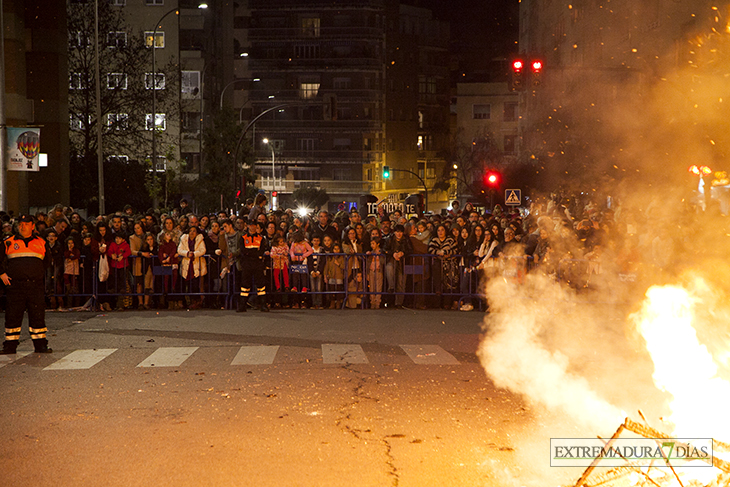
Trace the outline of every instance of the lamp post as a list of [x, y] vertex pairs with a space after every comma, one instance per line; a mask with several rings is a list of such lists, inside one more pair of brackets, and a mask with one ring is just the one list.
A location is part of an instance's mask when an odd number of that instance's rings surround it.
[[[159, 26], [166, 16], [174, 12], [177, 16], [179, 13], [179, 9], [175, 7], [164, 14], [155, 24], [151, 41], [152, 55], [152, 113], [151, 117], [152, 121], [152, 160], [153, 180], [156, 187], [157, 179], [157, 161], [156, 138], [156, 93], [157, 89], [156, 76], [156, 33]], [[154, 206], [157, 207], [157, 197], [154, 197]]]
[[[275, 190], [276, 190], [276, 186], [275, 184], [276, 180], [275, 175], [275, 152], [273, 146], [270, 142], [268, 138], [263, 138], [263, 143], [268, 145], [271, 150], [272, 158], [272, 195]], [[272, 198], [272, 207], [273, 205], [273, 196]]]
[[227, 84], [221, 91], [220, 100], [220, 108], [222, 111], [223, 107], [223, 99], [225, 91], [228, 88], [237, 82], [246, 81], [251, 81], [256, 82], [260, 81], [260, 78], [237, 78]]
[[[157, 89], [156, 76], [156, 33], [162, 22], [168, 15], [174, 12], [177, 15], [179, 15], [179, 8], [175, 7], [164, 14], [160, 18], [155, 24], [152, 34], [151, 44], [152, 52], [152, 139], [152, 159], [153, 179], [156, 186], [157, 178], [157, 161], [156, 138], [156, 133], [157, 129], [156, 124], [156, 93]], [[207, 9], [208, 5], [205, 3], [200, 3], [198, 6], [199, 9]], [[157, 198], [155, 198], [154, 206], [157, 207]]]

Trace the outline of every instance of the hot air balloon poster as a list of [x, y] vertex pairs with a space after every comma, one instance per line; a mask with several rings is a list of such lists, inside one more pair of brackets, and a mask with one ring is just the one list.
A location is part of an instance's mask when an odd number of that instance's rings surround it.
[[39, 171], [40, 135], [40, 128], [7, 127], [8, 147], [8, 170], [17, 171]]

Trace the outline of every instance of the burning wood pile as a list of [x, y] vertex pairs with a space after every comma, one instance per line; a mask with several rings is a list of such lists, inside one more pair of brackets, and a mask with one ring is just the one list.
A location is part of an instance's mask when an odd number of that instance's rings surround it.
[[[598, 468], [607, 457], [599, 454], [585, 470], [573, 487], [619, 487], [628, 486], [639, 487], [650, 486], [713, 487], [730, 486], [730, 461], [724, 460], [717, 455], [730, 458], [730, 444], [712, 439], [712, 454], [705, 458], [699, 458], [694, 462], [703, 462], [705, 465], [696, 465], [684, 464], [680, 466], [673, 465], [673, 460], [664, 454], [660, 461], [656, 459], [636, 460], [622, 457], [624, 465], [608, 469]], [[604, 451], [620, 452], [619, 448], [611, 449], [624, 432], [654, 441], [659, 448], [657, 451], [662, 451], [661, 445], [667, 445], [661, 440], [672, 440], [671, 436], [645, 424], [641, 424], [626, 418], [611, 438], [605, 441]], [[680, 448], [688, 446], [678, 440], [673, 440], [672, 444]]]

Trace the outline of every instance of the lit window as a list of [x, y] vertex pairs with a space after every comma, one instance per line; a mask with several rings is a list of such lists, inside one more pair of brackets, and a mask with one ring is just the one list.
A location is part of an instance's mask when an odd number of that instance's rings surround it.
[[302, 18], [301, 21], [302, 34], [308, 37], [320, 37], [320, 18]]
[[184, 98], [199, 98], [200, 88], [200, 71], [181, 71], [181, 92]]
[[152, 47], [153, 41], [153, 35], [154, 33], [155, 43], [154, 41], [155, 48], [165, 48], [165, 41], [164, 32], [158, 31], [147, 31], [144, 33], [145, 37], [145, 47]]
[[320, 87], [320, 83], [300, 83], [300, 97], [304, 99], [311, 99], [316, 98]]
[[[162, 131], [166, 130], [166, 115], [163, 113], [157, 113], [155, 117], [155, 126], [158, 131]], [[146, 116], [145, 126], [146, 130], [152, 130], [152, 113], [147, 113]]]

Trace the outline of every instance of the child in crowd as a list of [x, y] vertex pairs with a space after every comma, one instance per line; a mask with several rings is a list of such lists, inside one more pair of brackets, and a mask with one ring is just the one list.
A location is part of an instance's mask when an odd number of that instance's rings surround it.
[[[341, 308], [344, 297], [341, 293], [344, 289], [344, 274], [345, 260], [343, 255], [327, 256], [327, 261], [325, 267], [325, 279], [328, 285], [328, 290], [337, 292], [330, 301], [330, 309], [337, 309]], [[341, 254], [342, 251], [340, 243], [334, 243], [332, 248], [333, 254]], [[325, 235], [324, 239], [325, 243], [329, 237]]]
[[67, 237], [65, 242], [67, 247], [64, 253], [64, 285], [67, 302], [67, 306], [72, 307], [78, 305], [77, 298], [72, 296], [79, 293], [78, 281], [80, 272], [80, 250], [75, 247], [75, 242], [73, 237]]
[[348, 281], [348, 294], [346, 307], [352, 309], [356, 309], [360, 307], [362, 303], [363, 277], [361, 270], [358, 268], [353, 268], [351, 272], [351, 276]]
[[312, 295], [312, 309], [323, 309], [323, 295], [321, 294], [323, 290], [323, 282], [322, 271], [324, 267], [324, 260], [323, 256], [324, 252], [324, 248], [320, 246], [321, 240], [320, 236], [316, 235], [311, 238], [311, 245], [313, 253], [308, 261], [308, 265], [310, 280]]
[[[129, 244], [126, 240], [126, 236], [122, 233], [116, 233], [114, 237], [114, 242], [110, 243], [108, 251], [111, 260], [109, 263], [110, 272], [109, 281], [111, 288], [108, 290], [113, 293], [122, 294], [128, 294], [129, 290], [129, 283], [128, 279], [129, 269], [129, 258], [131, 254], [131, 250]], [[132, 301], [130, 296], [120, 296], [117, 303], [117, 309], [131, 308]]]
[[[283, 236], [275, 235], [273, 239], [270, 254], [272, 261], [272, 268], [275, 291], [279, 293], [289, 293], [289, 248]], [[281, 302], [274, 303], [275, 308], [283, 306], [288, 307], [288, 294], [280, 294]]]
[[292, 280], [292, 292], [296, 293], [301, 290], [301, 294], [295, 294], [293, 298], [293, 308], [304, 307], [304, 297], [308, 290], [308, 274], [307, 259], [313, 252], [312, 248], [304, 238], [304, 233], [300, 230], [296, 230], [292, 238], [292, 243], [290, 249]]
[[380, 239], [376, 238], [370, 241], [371, 249], [368, 253], [368, 286], [369, 292], [378, 294], [371, 294], [370, 299], [371, 309], [377, 309], [380, 307], [383, 282], [383, 276], [384, 262], [381, 262], [381, 258]]

